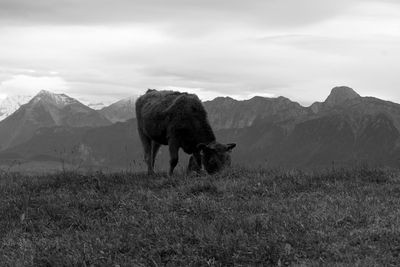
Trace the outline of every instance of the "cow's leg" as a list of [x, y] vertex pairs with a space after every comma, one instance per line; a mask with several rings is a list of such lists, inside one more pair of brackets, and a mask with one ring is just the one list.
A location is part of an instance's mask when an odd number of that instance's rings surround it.
[[174, 169], [176, 166], [178, 162], [179, 158], [179, 147], [178, 142], [177, 142], [174, 140], [170, 140], [168, 144], [169, 146], [170, 160], [170, 164], [169, 175], [172, 176]]
[[155, 163], [155, 159], [158, 151], [161, 145], [162, 144], [160, 144], [156, 142], [152, 141], [151, 158], [152, 169], [154, 170]]
[[154, 174], [154, 171], [152, 163], [151, 155], [152, 147], [152, 143], [151, 139], [142, 133], [143, 132], [139, 130], [139, 135], [143, 146], [144, 152], [144, 158], [148, 168], [148, 174]]
[[200, 153], [196, 152], [190, 157], [189, 164], [187, 170], [187, 172], [188, 174], [192, 172], [193, 171], [197, 172], [195, 173], [200, 173], [201, 169], [201, 157]]
[[193, 152], [193, 156], [199, 168], [200, 171], [202, 165], [201, 156], [199, 152], [195, 152], [194, 154]]

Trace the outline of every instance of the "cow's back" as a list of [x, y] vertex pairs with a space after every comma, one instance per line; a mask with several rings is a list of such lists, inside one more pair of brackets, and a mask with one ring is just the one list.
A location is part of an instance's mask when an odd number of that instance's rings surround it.
[[164, 91], [148, 90], [147, 93], [138, 98], [136, 102], [136, 115], [139, 120], [152, 120], [159, 117], [163, 117], [164, 121], [168, 116], [177, 119], [181, 116], [189, 117], [201, 115], [206, 117], [206, 113], [198, 97], [193, 94], [183, 93], [172, 91]]
[[[206, 112], [201, 102], [197, 96], [193, 94], [183, 93], [171, 91], [165, 91], [149, 90], [147, 93], [138, 98], [136, 102], [136, 114], [138, 123], [139, 131], [141, 131], [147, 136], [159, 143], [163, 144], [167, 144], [169, 130], [179, 128], [182, 130], [192, 131], [199, 127], [204, 128], [209, 128]], [[196, 133], [187, 133], [193, 135]]]

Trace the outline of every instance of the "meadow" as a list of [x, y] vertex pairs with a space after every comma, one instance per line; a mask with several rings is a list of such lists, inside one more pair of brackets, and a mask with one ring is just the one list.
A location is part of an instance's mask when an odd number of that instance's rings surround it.
[[17, 173], [1, 173], [0, 178], [0, 266], [383, 266], [400, 266], [400, 173], [393, 170], [358, 168], [350, 170], [329, 170], [318, 172], [286, 171], [277, 169], [249, 169], [237, 167], [229, 171], [217, 175], [189, 176], [178, 174], [169, 179], [164, 173], [148, 177], [145, 173], [100, 173], [82, 174], [71, 172], [64, 172], [48, 175], [24, 176]]

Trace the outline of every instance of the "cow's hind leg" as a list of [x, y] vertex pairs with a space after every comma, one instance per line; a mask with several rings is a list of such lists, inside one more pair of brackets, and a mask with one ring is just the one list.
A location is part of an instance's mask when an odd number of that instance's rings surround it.
[[176, 166], [178, 162], [179, 158], [179, 147], [178, 143], [174, 140], [170, 140], [168, 144], [169, 146], [170, 160], [170, 164], [169, 175], [172, 176], [174, 169]]
[[143, 146], [144, 152], [144, 158], [148, 168], [148, 174], [154, 174], [154, 170], [152, 162], [152, 142], [150, 138], [145, 135], [140, 131], [139, 130], [139, 135]]

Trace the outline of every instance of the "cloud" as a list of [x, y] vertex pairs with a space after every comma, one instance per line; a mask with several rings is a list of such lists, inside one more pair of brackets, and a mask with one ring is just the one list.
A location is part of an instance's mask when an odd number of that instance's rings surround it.
[[284, 25], [295, 26], [301, 24], [306, 24], [327, 19], [339, 13], [344, 9], [360, 0], [340, 0], [334, 1], [304, 0], [300, 1], [288, 0], [275, 1], [271, 0], [252, 0], [248, 1], [234, 0], [221, 0], [217, 1], [209, 0], [198, 1], [194, 0], [171, 0], [167, 1], [161, 0], [88, 0], [84, 1], [72, 0], [60, 0], [56, 1], [50, 0], [35, 1], [23, 0], [3, 0], [0, 4], [0, 18], [8, 23], [17, 24], [34, 24], [38, 23], [47, 24], [98, 24], [140, 22], [149, 23], [175, 24], [179, 23], [181, 28], [188, 24], [208, 24], [211, 28], [216, 22], [220, 23], [226, 21], [246, 22], [276, 25]]
[[45, 76], [41, 77], [35, 77], [24, 75], [14, 75], [11, 79], [4, 81], [0, 83], [0, 92], [4, 95], [32, 95], [36, 93], [41, 90], [51, 90], [60, 93], [64, 92], [68, 90], [68, 86], [62, 78], [58, 77], [49, 77]]
[[[396, 1], [356, 0], [321, 1], [317, 0], [255, 0], [251, 1], [227, 0], [213, 1], [169, 0], [128, 1], [92, 0], [83, 1], [69, 0], [50, 1], [4, 0], [0, 2], [0, 94], [7, 88], [25, 87], [27, 91], [42, 89], [39, 80], [47, 79], [50, 91], [60, 88], [75, 97], [115, 99], [142, 93], [148, 88], [176, 88], [197, 93], [204, 99], [219, 95], [228, 95], [243, 98], [255, 95], [277, 96], [283, 95], [306, 104], [325, 98], [331, 87], [342, 84], [352, 86], [362, 94], [373, 94], [375, 87], [394, 100], [399, 98], [397, 77], [400, 54], [397, 48], [400, 41], [400, 7]], [[27, 87], [27, 77], [32, 78], [32, 87]]]

